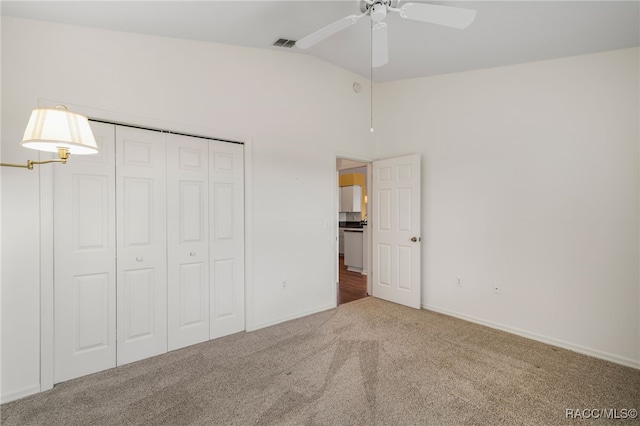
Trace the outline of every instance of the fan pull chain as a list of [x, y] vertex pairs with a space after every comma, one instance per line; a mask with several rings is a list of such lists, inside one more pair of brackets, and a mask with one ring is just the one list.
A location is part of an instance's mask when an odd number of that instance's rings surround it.
[[373, 121], [373, 21], [370, 21], [370, 132], [372, 133], [374, 132]]

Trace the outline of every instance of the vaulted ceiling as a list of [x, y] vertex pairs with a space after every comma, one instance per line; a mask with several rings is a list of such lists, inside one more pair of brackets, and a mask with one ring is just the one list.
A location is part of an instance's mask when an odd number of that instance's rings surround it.
[[[466, 29], [460, 30], [403, 19], [392, 13], [386, 19], [389, 36], [389, 64], [373, 70], [373, 80], [382, 82], [514, 64], [636, 46], [640, 46], [640, 1], [466, 1], [428, 2], [478, 10], [476, 20]], [[5, 15], [108, 29], [284, 51], [294, 54], [309, 54], [366, 77], [370, 77], [370, 22], [367, 18], [307, 50], [272, 46], [278, 38], [296, 40], [342, 17], [359, 13], [359, 0], [327, 1], [264, 1], [1, 1], [1, 13]]]

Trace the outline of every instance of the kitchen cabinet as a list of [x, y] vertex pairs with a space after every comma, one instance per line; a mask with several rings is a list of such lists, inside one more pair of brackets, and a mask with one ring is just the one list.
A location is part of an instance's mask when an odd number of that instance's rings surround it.
[[344, 235], [344, 261], [345, 265], [349, 271], [362, 272], [363, 266], [363, 229], [346, 229]]
[[362, 187], [357, 185], [348, 186], [340, 187], [340, 212], [361, 212]]
[[[350, 173], [339, 175], [339, 187], [356, 186], [361, 187], [361, 202], [360, 200], [361, 209], [356, 211], [361, 213], [362, 218], [366, 217], [367, 211], [367, 204], [365, 198], [367, 192], [366, 177], [364, 173]], [[343, 209], [338, 211], [344, 211]]]

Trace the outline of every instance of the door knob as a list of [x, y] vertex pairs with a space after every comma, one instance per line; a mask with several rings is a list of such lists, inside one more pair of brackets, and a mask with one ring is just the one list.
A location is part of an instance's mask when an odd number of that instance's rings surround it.
[[188, 254], [193, 257], [194, 256], [196, 256], [196, 252], [194, 251], [192, 251]]
[[412, 237], [411, 240], [413, 242], [417, 242], [421, 240], [419, 237]]
[[136, 257], [136, 261], [139, 262], [143, 261], [143, 258], [141, 257]]

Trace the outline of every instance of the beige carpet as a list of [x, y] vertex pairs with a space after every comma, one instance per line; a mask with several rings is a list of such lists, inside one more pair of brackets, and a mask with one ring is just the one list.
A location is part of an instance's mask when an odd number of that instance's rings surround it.
[[[52, 390], [0, 406], [2, 425], [344, 425], [493, 425], [599, 424], [605, 421], [566, 419], [566, 409], [616, 409], [619, 417], [624, 409], [640, 409], [640, 371], [624, 367], [428, 311], [419, 311], [367, 297], [335, 309], [254, 332], [238, 334], [60, 384]], [[619, 425], [638, 424], [638, 420], [612, 420]]]

